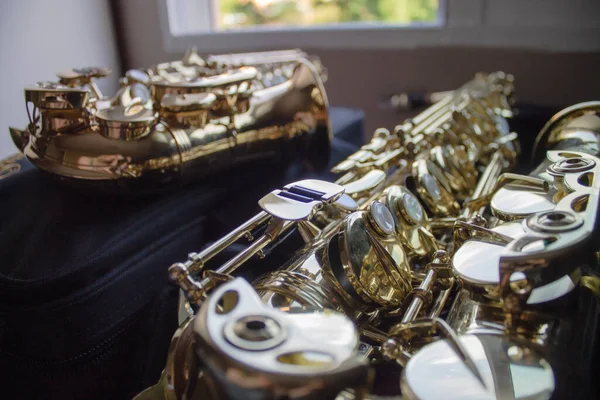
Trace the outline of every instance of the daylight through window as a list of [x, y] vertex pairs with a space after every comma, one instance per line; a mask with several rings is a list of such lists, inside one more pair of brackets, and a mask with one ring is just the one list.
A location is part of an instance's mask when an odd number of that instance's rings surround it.
[[433, 23], [438, 20], [439, 6], [439, 0], [214, 0], [213, 7], [213, 20], [216, 25], [217, 30], [233, 30], [241, 28], [262, 27], [304, 27], [362, 22], [363, 23], [382, 23], [397, 24]]

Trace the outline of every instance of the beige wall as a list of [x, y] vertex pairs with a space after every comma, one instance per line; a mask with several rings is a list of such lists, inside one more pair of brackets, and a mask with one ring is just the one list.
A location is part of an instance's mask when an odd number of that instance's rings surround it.
[[[391, 93], [412, 90], [436, 91], [456, 88], [479, 71], [503, 70], [515, 74], [517, 99], [524, 102], [560, 106], [590, 99], [600, 99], [600, 81], [597, 77], [600, 70], [600, 54], [531, 51], [484, 48], [458, 48], [441, 47], [435, 48], [389, 50], [325, 50], [303, 49], [320, 57], [330, 73], [326, 86], [331, 105], [360, 107], [365, 111], [367, 134], [380, 126], [391, 127], [410, 115], [399, 115], [390, 110], [378, 107], [382, 97]], [[145, 67], [159, 62], [177, 59], [182, 54], [170, 54], [164, 51], [163, 38], [160, 27], [157, 7], [143, 7], [144, 0], [128, 0], [121, 3], [119, 11], [124, 37], [124, 62], [127, 67]], [[198, 41], [197, 48], [202, 52], [202, 42]]]
[[121, 74], [115, 34], [108, 0], [0, 0], [0, 159], [17, 151], [9, 135], [8, 126], [23, 128], [28, 124], [23, 91], [25, 86], [44, 80], [56, 80], [55, 73], [73, 67], [96, 66], [105, 66], [113, 69], [113, 76], [99, 82], [100, 89], [112, 94], [117, 88], [117, 78]]
[[492, 49], [459, 48], [449, 49], [433, 49], [385, 51], [349, 51], [339, 50], [315, 51], [329, 70], [329, 79], [326, 86], [331, 104], [359, 107], [365, 111], [367, 131], [370, 132], [379, 126], [391, 127], [409, 115], [398, 115], [389, 110], [382, 109], [378, 105], [383, 95], [410, 90], [438, 91], [454, 89], [471, 78], [476, 72], [502, 70], [515, 75], [517, 101], [560, 106], [587, 100], [600, 99], [600, 80], [597, 75], [600, 70], [600, 54], [573, 54]]

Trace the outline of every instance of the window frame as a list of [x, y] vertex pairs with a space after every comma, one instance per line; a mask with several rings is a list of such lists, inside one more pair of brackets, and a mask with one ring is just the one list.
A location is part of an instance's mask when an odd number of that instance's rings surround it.
[[[574, 52], [599, 51], [600, 47], [600, 24], [593, 26], [538, 24], [529, 26], [507, 23], [493, 25], [486, 23], [486, 7], [491, 6], [487, 2], [496, 0], [441, 0], [438, 21], [434, 23], [397, 24], [379, 23], [349, 23], [291, 28], [265, 27], [227, 31], [210, 31], [211, 2], [219, 0], [156, 0], [164, 51], [171, 53], [183, 52], [190, 48], [199, 47], [204, 52], [233, 52], [259, 49], [264, 50], [287, 48], [322, 49], [406, 49], [422, 47], [485, 47]], [[194, 32], [178, 32], [174, 23], [174, 16], [168, 14], [168, 1], [177, 1], [188, 7], [187, 20], [202, 21]], [[566, 0], [553, 0], [557, 3]]]

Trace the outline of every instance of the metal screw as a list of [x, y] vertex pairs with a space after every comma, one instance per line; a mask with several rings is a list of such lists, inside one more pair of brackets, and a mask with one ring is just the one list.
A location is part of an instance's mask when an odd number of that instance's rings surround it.
[[488, 222], [486, 218], [479, 214], [475, 214], [470, 218], [468, 222], [474, 225], [479, 226], [484, 228], [488, 228]]
[[[526, 279], [522, 279], [515, 281], [511, 281], [510, 283], [510, 287], [513, 292], [518, 294], [521, 295], [526, 295], [530, 293], [532, 289], [532, 288], [527, 279], [525, 278]], [[510, 276], [512, 277], [516, 274], [514, 274]]]
[[442, 263], [447, 263], [451, 260], [447, 252], [443, 250], [438, 250], [434, 252], [433, 257], [433, 262]]
[[398, 343], [395, 339], [391, 338], [390, 338], [383, 343], [381, 347], [382, 352], [384, 356], [389, 358], [394, 360], [397, 356], [399, 348], [399, 344]]

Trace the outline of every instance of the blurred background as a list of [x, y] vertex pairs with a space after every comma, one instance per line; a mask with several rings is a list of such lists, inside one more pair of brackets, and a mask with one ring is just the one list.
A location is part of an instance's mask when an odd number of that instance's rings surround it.
[[23, 93], [24, 86], [45, 80], [54, 80], [56, 72], [73, 67], [106, 66], [114, 70], [111, 76], [99, 82], [100, 88], [109, 95], [117, 91], [117, 79], [129, 68], [144, 68], [156, 63], [180, 58], [187, 48], [196, 46], [200, 53], [222, 53], [290, 48], [298, 48], [320, 57], [329, 72], [326, 87], [331, 105], [359, 108], [365, 112], [366, 136], [379, 126], [391, 128], [413, 113], [395, 109], [390, 99], [393, 94], [413, 91], [419, 93], [454, 89], [480, 71], [502, 70], [515, 74], [517, 101], [542, 107], [563, 107], [576, 102], [600, 98], [600, 1], [594, 0], [226, 0], [3, 0], [0, 4], [0, 130], [0, 158], [17, 152], [8, 134], [8, 126], [24, 127], [27, 122]]
[[279, 26], [300, 25], [307, 26], [319, 24], [338, 24], [336, 23], [375, 21], [401, 23], [436, 22], [440, 4], [438, 0], [399, 1], [395, 0], [285, 0], [220, 0], [215, 5], [216, 22], [219, 29], [233, 29], [243, 27], [261, 25]]

